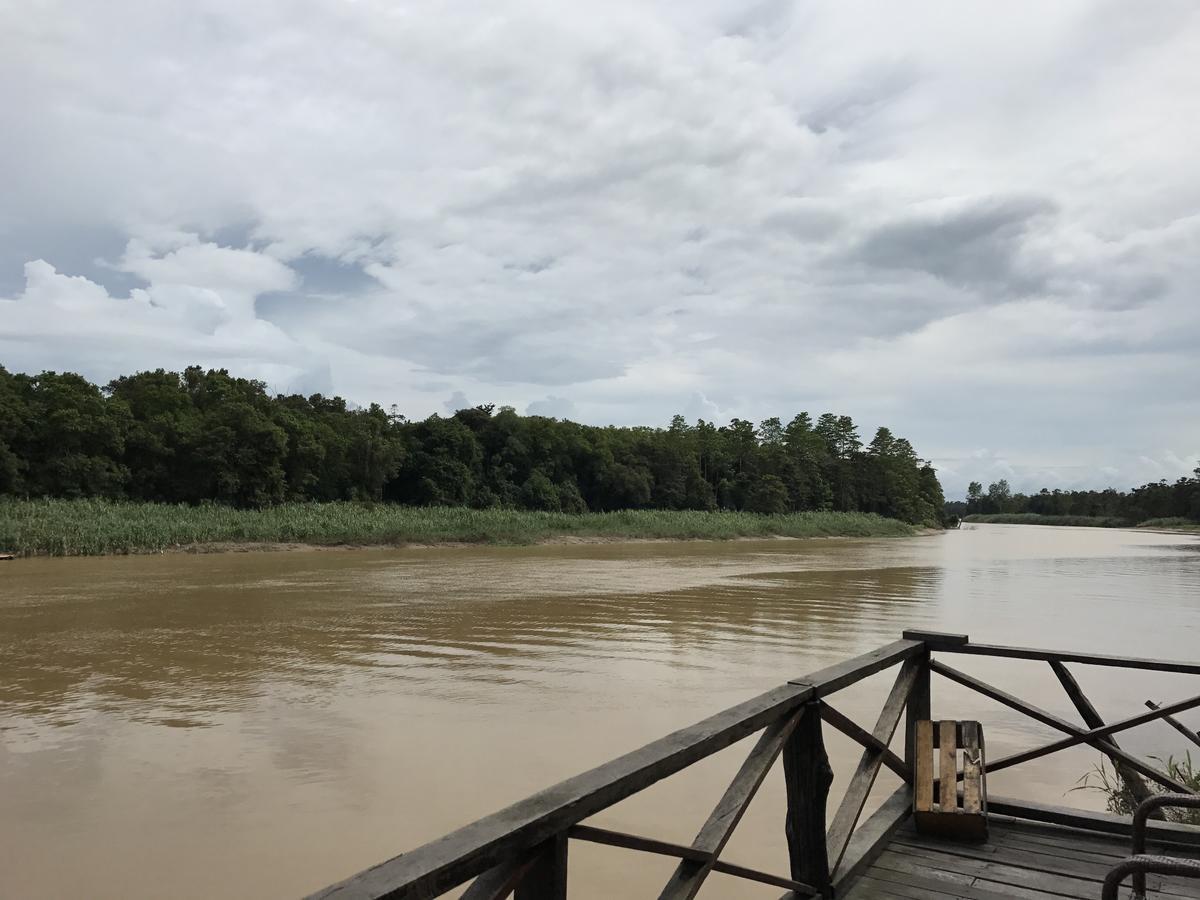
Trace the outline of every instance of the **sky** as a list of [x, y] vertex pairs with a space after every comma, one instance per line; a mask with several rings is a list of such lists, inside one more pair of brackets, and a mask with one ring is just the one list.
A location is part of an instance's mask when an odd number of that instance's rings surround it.
[[1008, 478], [1014, 488], [1126, 486], [1190, 473], [1200, 452], [1200, 8], [1192, 2], [741, 2], [734, 0], [407, 3], [394, 0], [233, 0], [72, 2], [0, 0], [0, 363], [11, 371], [75, 370], [100, 383], [132, 371], [199, 364], [265, 380], [273, 391], [336, 394], [422, 417], [484, 402], [591, 423], [666, 425], [673, 413], [717, 422], [830, 411], [853, 416], [866, 436], [885, 424], [935, 463], [949, 497], [961, 496], [968, 481]]

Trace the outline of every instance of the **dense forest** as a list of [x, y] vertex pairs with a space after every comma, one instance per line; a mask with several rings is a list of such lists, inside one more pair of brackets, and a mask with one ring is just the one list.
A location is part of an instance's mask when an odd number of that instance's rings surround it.
[[207, 501], [255, 509], [294, 500], [366, 500], [425, 506], [503, 507], [571, 512], [629, 509], [729, 509], [768, 513], [822, 509], [871, 512], [913, 523], [938, 523], [944, 503], [933, 467], [918, 458], [909, 442], [880, 427], [866, 447], [850, 417], [824, 414], [815, 421], [802, 412], [786, 423], [774, 417], [757, 425], [737, 418], [722, 427], [702, 420], [691, 426], [677, 415], [667, 428], [588, 426], [485, 405], [415, 422], [377, 405], [356, 409], [339, 397], [270, 395], [264, 383], [193, 366], [180, 373], [158, 370], [117, 378], [102, 388], [71, 373], [13, 374], [0, 367], [0, 495], [67, 498], [98, 497], [195, 504]]
[[946, 503], [946, 513], [951, 516], [980, 515], [1032, 515], [1062, 517], [1082, 517], [1102, 519], [1133, 524], [1158, 520], [1176, 519], [1200, 522], [1200, 468], [1196, 468], [1192, 477], [1182, 477], [1172, 483], [1164, 481], [1149, 483], [1125, 492], [1110, 488], [1103, 490], [1052, 490], [1044, 488], [1033, 494], [1013, 493], [1007, 481], [1002, 479], [987, 486], [986, 492], [980, 482], [970, 482], [966, 500]]

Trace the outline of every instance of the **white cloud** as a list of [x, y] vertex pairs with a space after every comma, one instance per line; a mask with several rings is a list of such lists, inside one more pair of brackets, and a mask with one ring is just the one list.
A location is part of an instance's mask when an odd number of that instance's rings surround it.
[[14, 140], [0, 143], [9, 191], [0, 212], [0, 246], [21, 247], [20, 259], [0, 252], [1, 354], [9, 369], [74, 368], [99, 381], [144, 366], [225, 365], [284, 389], [338, 391], [359, 402], [397, 403], [411, 417], [442, 410], [448, 395], [616, 422], [665, 423], [675, 411], [704, 419], [844, 410], [869, 427], [885, 422], [943, 464], [948, 484], [971, 475], [970, 448], [989, 446], [1015, 476], [1126, 482], [1189, 464], [1200, 444], [1196, 351], [1200, 340], [1200, 162], [1200, 16], [1192, 4], [1053, 3], [1031, 18], [1002, 3], [825, 5], [619, 2], [592, 7], [543, 2], [417, 4], [206, 0], [186, 7], [125, 0], [112, 4], [0, 12], [10, 52], [0, 56], [0, 96]]

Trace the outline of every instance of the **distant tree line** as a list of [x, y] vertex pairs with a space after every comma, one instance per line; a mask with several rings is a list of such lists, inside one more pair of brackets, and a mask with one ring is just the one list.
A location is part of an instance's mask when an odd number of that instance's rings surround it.
[[851, 418], [827, 413], [815, 421], [802, 412], [785, 424], [775, 417], [756, 425], [736, 417], [727, 426], [675, 417], [668, 428], [587, 426], [485, 405], [415, 422], [377, 405], [355, 409], [340, 397], [270, 395], [263, 382], [234, 377], [224, 370], [153, 371], [117, 378], [102, 388], [73, 373], [11, 374], [0, 367], [0, 494], [39, 497], [95, 497], [259, 507], [290, 500], [372, 500], [417, 505], [493, 506], [574, 512], [643, 508], [712, 510], [720, 508], [772, 513], [823, 509], [872, 512], [914, 523], [938, 523], [945, 500], [933, 467], [918, 457], [908, 441], [881, 427], [865, 447]]
[[980, 482], [970, 482], [965, 501], [954, 501], [946, 504], [946, 515], [951, 516], [1031, 513], [1050, 516], [1072, 516], [1120, 519], [1135, 523], [1155, 519], [1180, 518], [1200, 522], [1200, 468], [1196, 468], [1192, 477], [1181, 477], [1172, 483], [1165, 480], [1149, 483], [1125, 492], [1110, 488], [1103, 490], [1065, 490], [1044, 488], [1033, 494], [1013, 493], [1005, 479], [989, 484], [986, 491]]

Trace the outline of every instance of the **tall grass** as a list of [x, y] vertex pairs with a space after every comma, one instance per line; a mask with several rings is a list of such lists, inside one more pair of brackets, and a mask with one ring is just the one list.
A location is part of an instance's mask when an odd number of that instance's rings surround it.
[[1175, 530], [1200, 530], [1200, 523], [1183, 517], [1157, 518], [1138, 522], [1115, 516], [1050, 515], [1034, 513], [1007, 513], [1005, 514], [973, 514], [963, 517], [962, 521], [968, 523], [995, 524], [1017, 524], [1059, 526], [1125, 528], [1135, 527], [1142, 528], [1163, 528]]
[[1135, 523], [1119, 517], [1101, 516], [1050, 515], [1032, 513], [1011, 513], [1009, 514], [974, 514], [963, 517], [963, 521], [969, 523], [1000, 524], [1021, 524], [1059, 526], [1094, 527], [1108, 527], [1113, 528], [1130, 527]]
[[742, 537], [895, 536], [914, 534], [913, 526], [871, 513], [808, 512], [780, 515], [727, 512], [636, 510], [581, 515], [512, 510], [439, 507], [417, 508], [383, 504], [337, 503], [291, 503], [260, 510], [241, 510], [219, 505], [196, 506], [87, 500], [8, 500], [0, 500], [0, 549], [20, 555], [69, 556], [155, 552], [213, 544], [298, 543], [321, 545], [390, 545], [453, 542], [524, 544], [564, 537], [631, 539], [730, 539]]

